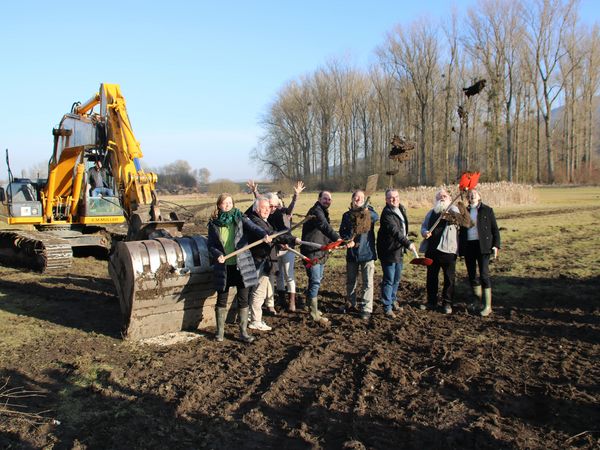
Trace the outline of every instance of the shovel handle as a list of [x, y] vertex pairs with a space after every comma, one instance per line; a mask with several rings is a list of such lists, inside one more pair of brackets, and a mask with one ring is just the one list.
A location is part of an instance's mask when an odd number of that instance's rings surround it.
[[419, 255], [417, 251], [413, 246], [412, 249], [412, 250], [415, 256], [415, 258], [419, 258]]
[[302, 259], [305, 260], [306, 260], [310, 259], [298, 251], [288, 246], [287, 250], [293, 253], [298, 256]]
[[454, 203], [462, 194], [462, 192], [459, 192], [459, 193], [451, 202], [434, 223], [428, 231], [430, 233], [434, 230], [442, 219], [443, 215], [448, 212]]
[[322, 245], [323, 244], [318, 244], [313, 242], [307, 241], [300, 241], [300, 245], [304, 245], [310, 247], [321, 249]]
[[[237, 255], [241, 253], [265, 242], [264, 238], [263, 238], [247, 245], [226, 255], [224, 255], [225, 260]], [[281, 235], [285, 234], [289, 232], [290, 231], [286, 229], [270, 235], [271, 238], [273, 239]]]
[[[231, 253], [224, 256], [225, 260], [231, 257], [236, 256], [241, 253], [249, 249], [261, 244], [265, 242], [264, 238], [258, 240], [239, 249]], [[312, 219], [314, 216], [310, 215], [307, 216], [300, 222], [288, 229], [283, 230], [270, 235], [272, 239], [284, 234], [289, 233], [294, 230], [300, 226], [308, 220]]]

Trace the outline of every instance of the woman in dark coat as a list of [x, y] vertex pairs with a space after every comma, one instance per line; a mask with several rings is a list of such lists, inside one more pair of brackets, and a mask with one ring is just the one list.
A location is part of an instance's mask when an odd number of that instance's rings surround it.
[[231, 194], [223, 193], [218, 196], [216, 208], [208, 224], [208, 247], [213, 265], [213, 275], [214, 285], [217, 292], [217, 300], [215, 310], [217, 326], [216, 340], [220, 342], [224, 336], [224, 326], [227, 313], [227, 303], [229, 288], [234, 285], [237, 289], [236, 297], [240, 322], [240, 332], [242, 341], [249, 343], [254, 342], [254, 337], [248, 334], [247, 330], [249, 309], [248, 300], [250, 288], [258, 283], [257, 274], [253, 258], [249, 249], [226, 260], [224, 256], [248, 244], [248, 234], [252, 233], [258, 236], [262, 236], [270, 242], [266, 232], [255, 225], [235, 207]]
[[[461, 256], [464, 256], [469, 279], [475, 300], [470, 306], [470, 309], [484, 317], [488, 316], [492, 310], [492, 292], [489, 274], [489, 261], [492, 254], [495, 259], [500, 248], [500, 235], [493, 209], [481, 202], [480, 194], [475, 190], [470, 190], [467, 195], [469, 203], [468, 210], [474, 226], [467, 228], [461, 227], [459, 235], [459, 249]], [[477, 265], [479, 269], [479, 277], [477, 277]], [[480, 307], [483, 300], [483, 308]]]

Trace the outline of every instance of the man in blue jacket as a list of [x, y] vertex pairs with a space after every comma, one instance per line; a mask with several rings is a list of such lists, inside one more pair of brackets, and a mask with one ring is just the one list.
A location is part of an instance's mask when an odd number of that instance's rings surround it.
[[346, 257], [346, 280], [347, 298], [346, 311], [356, 309], [357, 305], [357, 282], [359, 269], [362, 276], [362, 290], [358, 304], [361, 319], [368, 320], [373, 310], [373, 280], [377, 255], [376, 251], [374, 230], [375, 224], [380, 218], [371, 206], [365, 206], [365, 193], [361, 189], [353, 192], [350, 210], [343, 214], [339, 232], [342, 239], [348, 241]]

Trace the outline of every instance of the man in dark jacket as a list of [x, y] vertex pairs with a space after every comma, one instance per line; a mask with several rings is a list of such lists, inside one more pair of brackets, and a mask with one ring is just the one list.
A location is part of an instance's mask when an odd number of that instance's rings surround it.
[[400, 204], [399, 193], [396, 189], [388, 189], [385, 193], [386, 205], [382, 211], [377, 239], [377, 249], [383, 272], [383, 278], [381, 288], [381, 299], [386, 317], [395, 318], [394, 310], [401, 310], [396, 300], [396, 296], [403, 268], [403, 256], [407, 249], [416, 250], [415, 246], [408, 238], [408, 220], [405, 207]]
[[[269, 278], [272, 272], [276, 269], [277, 257], [277, 245], [284, 244], [293, 244], [300, 240], [293, 237], [289, 232], [273, 239], [271, 243], [263, 243], [252, 248], [251, 252], [254, 259], [258, 277], [258, 283], [253, 289], [250, 296], [251, 320], [249, 328], [264, 331], [268, 331], [272, 329], [262, 319], [262, 306], [266, 298], [273, 296], [273, 290]], [[271, 210], [270, 200], [265, 197], [258, 197], [255, 201], [252, 210], [247, 214], [249, 219], [262, 231], [269, 235], [273, 234], [275, 231], [273, 227], [268, 221]], [[252, 240], [258, 240], [259, 236], [252, 236], [251, 232]]]
[[108, 173], [106, 169], [102, 166], [102, 162], [100, 160], [96, 160], [95, 165], [89, 171], [89, 181], [91, 188], [91, 196], [96, 197], [101, 195], [103, 196], [114, 197], [113, 189], [109, 188], [106, 180]]
[[[470, 283], [475, 300], [470, 306], [470, 309], [484, 317], [488, 316], [492, 310], [492, 293], [489, 272], [489, 261], [492, 254], [495, 259], [500, 248], [500, 235], [493, 209], [481, 202], [480, 194], [476, 190], [472, 190], [467, 193], [469, 215], [475, 226], [460, 229], [459, 245], [460, 253], [464, 257]], [[477, 264], [479, 268], [480, 277], [477, 277]], [[482, 298], [484, 305], [481, 309]]]
[[[326, 245], [334, 241], [341, 240], [337, 232], [331, 227], [328, 209], [332, 201], [331, 193], [327, 191], [323, 191], [319, 193], [318, 200], [310, 209], [306, 215], [315, 216], [304, 223], [302, 230], [302, 240], [322, 245]], [[328, 252], [308, 245], [302, 245], [301, 252], [310, 259], [316, 258], [318, 263], [306, 268], [308, 280], [308, 286], [306, 291], [307, 301], [310, 307], [311, 316], [313, 320], [320, 324], [326, 324], [328, 321], [321, 313], [318, 309], [318, 293], [324, 272], [324, 265], [328, 257]]]
[[362, 290], [359, 302], [360, 314], [362, 319], [368, 320], [373, 310], [373, 279], [377, 255], [376, 250], [374, 228], [379, 216], [371, 206], [365, 206], [365, 194], [363, 190], [358, 190], [353, 193], [350, 210], [343, 214], [339, 233], [342, 239], [349, 241], [346, 257], [346, 280], [347, 298], [346, 311], [357, 308], [356, 292], [359, 268], [362, 276]]
[[[295, 254], [280, 246], [278, 254], [278, 269], [276, 274], [272, 275], [271, 280], [272, 286], [277, 286], [277, 303], [291, 312], [296, 312], [296, 286], [294, 266], [295, 260]], [[292, 214], [298, 197], [305, 188], [303, 181], [297, 181], [293, 188], [294, 192], [290, 205], [286, 207], [277, 193], [269, 193], [264, 195], [269, 199], [271, 207], [271, 213], [268, 220], [270, 224], [274, 227], [275, 231], [279, 231], [291, 228], [292, 224]], [[255, 197], [259, 197], [258, 184], [252, 180], [249, 180], [247, 185]], [[267, 299], [268, 312], [272, 315], [276, 315], [275, 304], [272, 297]], [[286, 287], [288, 299], [286, 302]]]

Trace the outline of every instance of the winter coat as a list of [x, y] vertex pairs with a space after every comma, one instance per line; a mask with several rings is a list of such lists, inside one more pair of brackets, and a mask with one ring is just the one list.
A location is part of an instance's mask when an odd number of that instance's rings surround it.
[[[302, 232], [302, 240], [324, 245], [340, 239], [338, 233], [331, 227], [330, 223], [329, 212], [318, 201], [310, 209], [307, 214], [315, 217], [303, 223]], [[328, 252], [320, 250], [314, 247], [301, 245], [301, 253], [310, 258], [317, 258], [321, 264], [325, 263], [328, 257]]]
[[[283, 244], [291, 244], [295, 242], [295, 238], [289, 232], [273, 239], [272, 243], [262, 243], [252, 248], [251, 251], [257, 270], [262, 264], [262, 269], [263, 273], [268, 274], [274, 270], [276, 265], [273, 263], [277, 261], [277, 246]], [[251, 242], [261, 239], [266, 234], [271, 234], [275, 233], [275, 229], [269, 222], [264, 220], [254, 211], [248, 213], [248, 218], [259, 228], [260, 232], [250, 231], [249, 236]]]
[[[418, 251], [424, 252], [429, 259], [435, 256], [435, 249], [443, 253], [458, 254], [458, 225], [453, 224], [442, 218], [432, 231], [429, 239], [424, 239]], [[425, 216], [421, 225], [421, 234], [431, 229], [441, 213], [437, 213], [431, 208]], [[458, 208], [452, 204], [449, 211], [458, 212]]]
[[[347, 262], [354, 262], [361, 263], [378, 259], [377, 258], [376, 243], [374, 230], [375, 224], [379, 219], [378, 215], [371, 206], [367, 206], [371, 217], [371, 227], [368, 232], [357, 235], [353, 239], [356, 245], [352, 248], [347, 249], [346, 258]], [[352, 212], [348, 211], [343, 214], [339, 232], [342, 239], [347, 240], [353, 237], [352, 220]]]
[[386, 205], [382, 212], [380, 220], [380, 226], [377, 236], [377, 251], [380, 261], [385, 264], [397, 263], [401, 262], [404, 254], [412, 243], [408, 238], [408, 220], [406, 210], [403, 205], [398, 206], [404, 220], [404, 233], [400, 218], [389, 205]]
[[[219, 234], [218, 226], [211, 220], [208, 224], [208, 240], [207, 244], [213, 268], [213, 282], [214, 286], [217, 291], [223, 291], [227, 285], [227, 272], [226, 265], [217, 262], [216, 259], [220, 256], [225, 254], [224, 246]], [[255, 286], [258, 282], [256, 269], [251, 252], [248, 250], [237, 255], [236, 265], [242, 277], [245, 287]], [[242, 215], [242, 219], [235, 224], [235, 236], [234, 240], [236, 249], [241, 248], [248, 244], [248, 234], [251, 233], [263, 237], [267, 234], [246, 217]]]
[[[477, 229], [479, 237], [480, 250], [482, 254], [492, 254], [492, 247], [500, 248], [501, 242], [500, 235], [494, 212], [492, 208], [482, 203], [480, 203], [478, 207], [477, 218]], [[461, 227], [459, 236], [460, 242], [460, 248], [465, 249], [468, 239], [467, 234], [469, 229]]]

